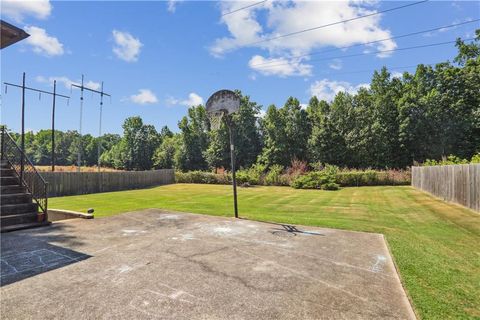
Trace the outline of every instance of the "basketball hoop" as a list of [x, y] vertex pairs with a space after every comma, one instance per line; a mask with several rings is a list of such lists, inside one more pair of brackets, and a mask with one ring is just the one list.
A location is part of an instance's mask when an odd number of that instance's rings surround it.
[[210, 128], [213, 130], [219, 130], [221, 127], [221, 125], [224, 120], [224, 116], [225, 112], [223, 111], [212, 111], [208, 113], [208, 116], [210, 124]]
[[208, 100], [206, 104], [206, 109], [210, 122], [211, 129], [216, 130], [220, 129], [223, 122], [228, 126], [230, 138], [231, 164], [232, 170], [232, 181], [234, 197], [234, 209], [235, 217], [238, 218], [237, 192], [236, 188], [235, 161], [233, 125], [231, 119], [231, 115], [239, 110], [240, 106], [240, 99], [235, 92], [228, 90], [220, 90], [213, 94]]

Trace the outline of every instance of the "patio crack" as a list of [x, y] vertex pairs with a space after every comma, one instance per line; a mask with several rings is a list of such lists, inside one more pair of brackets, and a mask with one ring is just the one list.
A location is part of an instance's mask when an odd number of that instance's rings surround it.
[[186, 260], [192, 263], [197, 265], [204, 271], [222, 278], [228, 278], [240, 283], [243, 286], [247, 288], [255, 291], [268, 292], [273, 293], [271, 292], [286, 291], [281, 288], [274, 288], [270, 289], [253, 285], [243, 278], [235, 275], [217, 270], [213, 268], [207, 263], [194, 258], [200, 257], [204, 257], [230, 248], [228, 247], [223, 247], [218, 249], [217, 249], [206, 252], [193, 254], [192, 255], [184, 256], [170, 250], [166, 250], [166, 252], [178, 258]]

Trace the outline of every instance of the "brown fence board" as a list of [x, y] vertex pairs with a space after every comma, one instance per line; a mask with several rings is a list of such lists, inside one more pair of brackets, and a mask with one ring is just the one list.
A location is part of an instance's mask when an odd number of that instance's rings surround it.
[[49, 197], [72, 195], [95, 193], [124, 190], [144, 188], [158, 185], [171, 184], [175, 182], [174, 170], [170, 169], [161, 169], [163, 170], [142, 171], [116, 172], [41, 172], [42, 177], [49, 183], [49, 193]]
[[446, 201], [457, 203], [480, 212], [480, 164], [467, 164], [463, 165], [430, 166], [422, 167], [412, 167], [412, 186], [432, 194]]

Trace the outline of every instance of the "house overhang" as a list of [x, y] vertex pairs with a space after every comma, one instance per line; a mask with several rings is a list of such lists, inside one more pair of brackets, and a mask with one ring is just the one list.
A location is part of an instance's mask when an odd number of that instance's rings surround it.
[[0, 20], [1, 32], [0, 39], [1, 37], [1, 46], [0, 48], [3, 49], [9, 46], [30, 36], [30, 35], [23, 30], [8, 23], [2, 20]]

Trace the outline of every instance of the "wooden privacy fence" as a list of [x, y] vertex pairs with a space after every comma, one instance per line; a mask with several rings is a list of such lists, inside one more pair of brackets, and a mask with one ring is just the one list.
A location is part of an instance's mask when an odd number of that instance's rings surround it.
[[466, 164], [464, 165], [426, 166], [427, 167], [412, 167], [412, 186], [432, 194], [444, 200], [460, 204], [476, 211], [480, 211], [480, 164]]
[[48, 193], [49, 197], [95, 193], [125, 190], [142, 188], [159, 185], [170, 184], [175, 182], [174, 169], [161, 169], [163, 170], [141, 171], [117, 172], [42, 172], [41, 174], [48, 183]]

